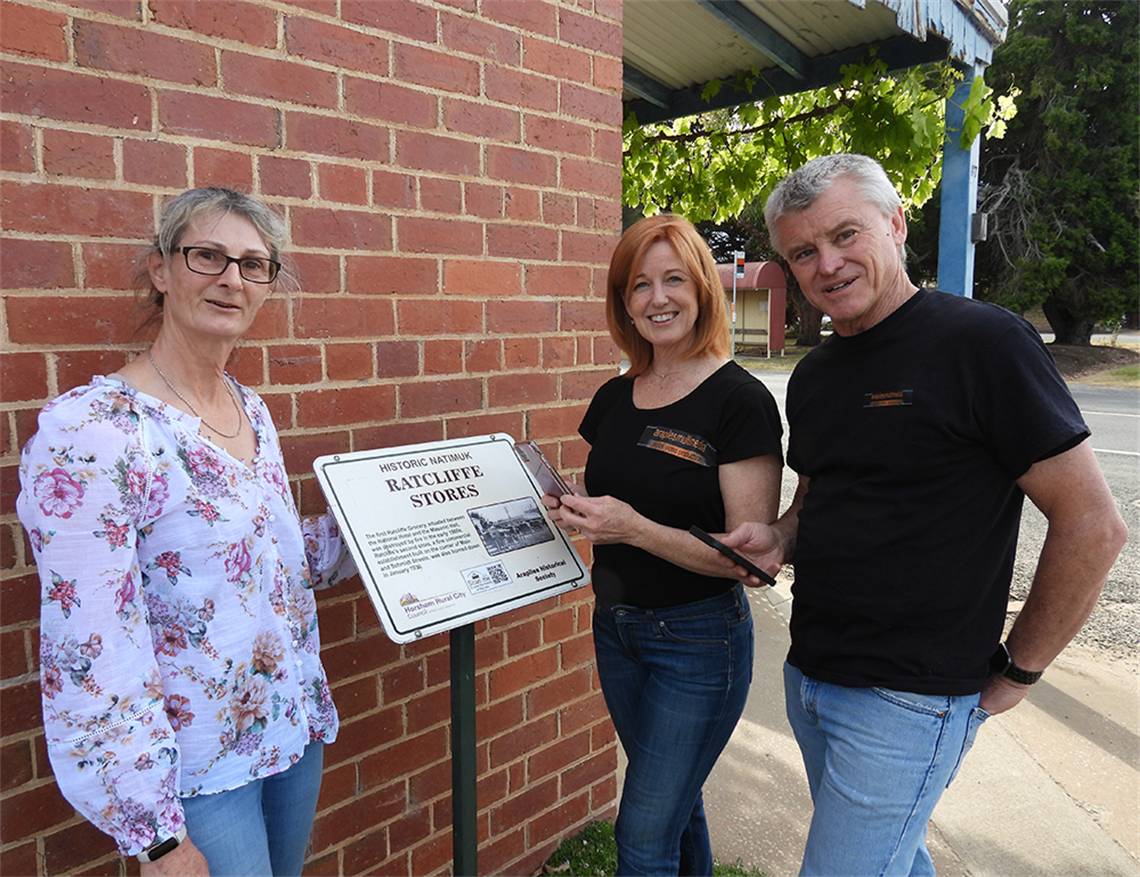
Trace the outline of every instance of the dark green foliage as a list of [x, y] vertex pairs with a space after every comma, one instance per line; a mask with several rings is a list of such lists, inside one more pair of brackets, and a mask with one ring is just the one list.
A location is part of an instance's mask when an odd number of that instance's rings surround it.
[[1016, 117], [1009, 123], [1004, 139], [984, 145], [979, 209], [991, 212], [991, 239], [977, 249], [975, 294], [1020, 312], [1041, 304], [1059, 343], [1088, 344], [1094, 325], [1138, 309], [1140, 153], [1140, 2], [1057, 2], [1053, 0], [1013, 0], [1009, 37], [996, 51], [987, 79], [997, 91], [1019, 88]]

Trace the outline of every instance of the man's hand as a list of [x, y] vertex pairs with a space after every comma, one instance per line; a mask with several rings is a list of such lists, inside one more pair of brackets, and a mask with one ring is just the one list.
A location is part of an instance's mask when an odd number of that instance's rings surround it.
[[209, 869], [205, 857], [192, 842], [188, 836], [175, 849], [153, 862], [140, 864], [140, 877], [209, 877]]
[[991, 715], [996, 715], [1006, 711], [1017, 705], [1027, 694], [1030, 686], [1015, 682], [1004, 676], [997, 675], [993, 678], [981, 694], [979, 707]]
[[[757, 566], [774, 576], [778, 573], [783, 563], [784, 549], [778, 533], [772, 526], [753, 522], [745, 522], [719, 539], [723, 544], [752, 560]], [[767, 584], [723, 555], [718, 555], [719, 560], [726, 569], [732, 571], [732, 577], [751, 586], [759, 586]]]

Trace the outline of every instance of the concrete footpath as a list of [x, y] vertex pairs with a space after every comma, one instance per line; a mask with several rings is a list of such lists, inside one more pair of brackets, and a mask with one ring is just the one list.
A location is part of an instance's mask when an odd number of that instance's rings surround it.
[[[1136, 661], [1114, 663], [1094, 652], [1069, 647], [1017, 708], [987, 721], [960, 772], [934, 813], [928, 844], [940, 877], [1079, 877], [1137, 877], [1140, 873], [1140, 700]], [[791, 605], [790, 586], [782, 579], [775, 589], [748, 589], [757, 630], [754, 681], [744, 715], [704, 789], [714, 856], [721, 862], [739, 861], [775, 877], [797, 874], [812, 805], [799, 753], [784, 715], [781, 668], [788, 648], [787, 618]]]

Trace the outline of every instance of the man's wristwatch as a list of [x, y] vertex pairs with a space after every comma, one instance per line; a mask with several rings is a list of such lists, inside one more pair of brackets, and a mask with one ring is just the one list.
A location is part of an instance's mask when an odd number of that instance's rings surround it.
[[994, 674], [1004, 676], [1012, 681], [1030, 686], [1041, 678], [1043, 671], [1027, 671], [1017, 666], [1013, 661], [1006, 643], [1002, 641], [990, 660], [990, 667]]
[[187, 831], [184, 824], [175, 835], [157, 843], [137, 854], [138, 861], [145, 863], [153, 862], [176, 849], [187, 836]]

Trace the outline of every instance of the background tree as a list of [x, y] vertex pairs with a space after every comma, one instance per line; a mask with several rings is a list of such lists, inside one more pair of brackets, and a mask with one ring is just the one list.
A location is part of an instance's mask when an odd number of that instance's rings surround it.
[[[751, 259], [774, 258], [762, 217], [762, 206], [769, 193], [787, 173], [813, 158], [836, 152], [859, 152], [879, 159], [908, 208], [922, 206], [931, 196], [940, 180], [945, 104], [962, 76], [947, 62], [891, 73], [872, 53], [865, 62], [846, 66], [841, 84], [662, 123], [640, 126], [632, 114], [625, 120], [624, 201], [630, 216], [650, 214], [666, 208], [682, 214], [708, 231], [710, 244], [728, 262], [734, 249], [744, 249]], [[987, 124], [998, 137], [1010, 102], [996, 101], [982, 77], [978, 77], [965, 104], [966, 123], [959, 136], [968, 145]], [[791, 312], [797, 316], [797, 346], [818, 344], [821, 315], [804, 298], [787, 270]], [[738, 84], [711, 83], [705, 94]], [[748, 79], [762, 75], [753, 70]]]
[[1140, 189], [1140, 63], [1140, 4], [1133, 2], [1055, 2], [1051, 0], [1014, 0], [1010, 7], [1011, 25], [1006, 42], [997, 48], [987, 78], [998, 90], [1019, 89], [1017, 113], [1001, 143], [984, 143], [979, 209], [990, 213], [990, 240], [977, 249], [974, 296], [995, 301], [1019, 313], [1040, 304], [1058, 343], [1088, 345], [1096, 322], [1119, 320], [1124, 313], [1137, 310], [1140, 241], [1137, 206]]

